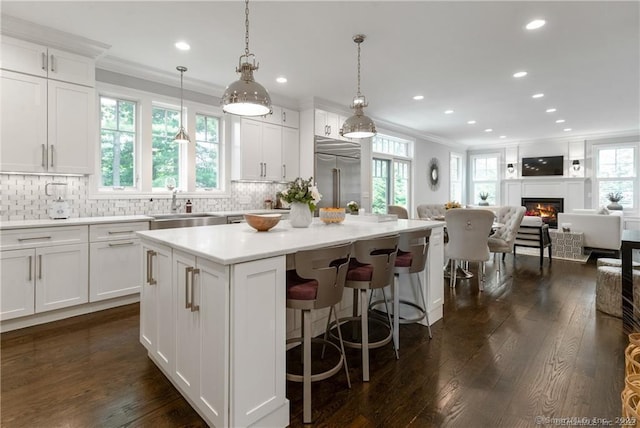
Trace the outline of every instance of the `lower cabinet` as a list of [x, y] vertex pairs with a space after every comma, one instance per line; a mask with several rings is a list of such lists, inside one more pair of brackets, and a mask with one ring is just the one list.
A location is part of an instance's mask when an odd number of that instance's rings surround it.
[[86, 226], [82, 227], [49, 228], [2, 231], [2, 250], [0, 254], [1, 287], [0, 304], [0, 320], [6, 320], [81, 304], [88, 302], [88, 250]]

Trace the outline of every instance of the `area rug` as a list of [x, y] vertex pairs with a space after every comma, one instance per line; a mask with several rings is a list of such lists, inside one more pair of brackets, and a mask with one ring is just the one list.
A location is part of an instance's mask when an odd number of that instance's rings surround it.
[[[552, 259], [564, 260], [569, 261], [581, 263], [583, 264], [587, 262], [591, 254], [591, 250], [584, 250], [582, 257], [578, 258], [569, 258], [556, 256], [552, 256]], [[523, 255], [539, 257], [540, 252], [538, 248], [533, 248], [519, 247], [515, 250], [517, 255]], [[548, 249], [545, 249], [544, 254], [544, 259], [548, 258]]]

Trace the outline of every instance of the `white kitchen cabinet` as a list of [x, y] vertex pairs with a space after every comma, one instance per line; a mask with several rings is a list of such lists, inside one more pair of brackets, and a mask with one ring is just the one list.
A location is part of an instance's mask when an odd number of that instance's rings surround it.
[[299, 143], [299, 131], [298, 129], [283, 127], [282, 130], [282, 180], [287, 181], [291, 181], [299, 176], [299, 150], [300, 152]]
[[149, 222], [120, 223], [93, 225], [89, 225], [90, 247], [90, 265], [89, 298], [91, 302], [99, 301], [121, 296], [139, 293], [143, 283], [140, 273], [143, 263], [140, 239], [137, 236], [135, 232], [141, 230], [148, 230]]
[[282, 126], [292, 128], [298, 129], [299, 125], [300, 115], [298, 111], [282, 108], [281, 116], [283, 121], [281, 122]]
[[47, 78], [62, 81], [93, 87], [95, 83], [95, 61], [90, 58], [10, 37], [3, 36], [1, 44], [2, 50], [2, 60], [1, 65], [3, 69]]
[[0, 319], [5, 320], [35, 314], [35, 295], [34, 272], [35, 254], [33, 249], [22, 250], [4, 251], [0, 252], [0, 274], [1, 278], [0, 299]]
[[346, 119], [344, 116], [318, 109], [315, 109], [315, 135], [317, 135], [339, 140], [349, 140], [340, 135], [339, 131]]
[[282, 108], [277, 106], [272, 106], [272, 114], [267, 115], [263, 116], [260, 116], [260, 121], [277, 125], [281, 125], [282, 123]]
[[13, 72], [1, 71], [2, 90], [0, 96], [0, 105], [3, 112], [1, 135], [3, 143], [1, 148], [0, 171], [71, 173], [85, 174], [92, 172], [92, 155], [95, 142], [95, 97], [93, 88], [56, 81]]
[[50, 228], [15, 229], [1, 232], [2, 257], [1, 262], [2, 275], [1, 292], [2, 298], [0, 319], [5, 320], [77, 305], [88, 302], [88, 239], [87, 226], [70, 227]]
[[242, 118], [241, 120], [240, 133], [240, 164], [239, 179], [252, 180], [268, 180], [272, 181], [281, 180], [282, 172], [282, 127], [278, 125]]
[[175, 327], [175, 370], [172, 374], [172, 378], [179, 388], [193, 401], [198, 403], [198, 407], [215, 426], [228, 426], [228, 416], [226, 409], [228, 404], [228, 375], [225, 369], [229, 363], [229, 351], [222, 343], [228, 343], [228, 268], [210, 261], [198, 258], [192, 255], [174, 250], [173, 255], [173, 281], [175, 301]]
[[172, 253], [170, 247], [146, 242], [142, 246], [142, 256], [145, 260], [143, 284], [141, 292], [140, 317], [140, 340], [154, 360], [168, 373], [172, 373], [175, 365], [175, 325], [174, 292], [172, 282]]

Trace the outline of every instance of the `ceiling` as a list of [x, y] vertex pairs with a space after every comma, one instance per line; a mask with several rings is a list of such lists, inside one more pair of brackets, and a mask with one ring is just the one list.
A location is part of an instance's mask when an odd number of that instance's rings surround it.
[[[351, 37], [360, 32], [368, 37], [362, 45], [361, 90], [370, 103], [365, 113], [377, 120], [410, 129], [412, 134], [440, 141], [475, 146], [531, 141], [553, 142], [561, 139], [639, 133], [640, 121], [640, 3], [636, 1], [547, 1], [444, 2], [426, 1], [256, 1], [250, 3], [250, 48], [261, 64], [255, 79], [267, 88], [275, 100], [292, 100], [296, 105], [315, 96], [346, 108], [356, 93], [356, 46]], [[211, 85], [211, 94], [220, 97], [225, 86], [238, 78], [234, 70], [244, 50], [244, 3], [240, 1], [121, 1], [49, 1], [39, 2], [2, 0], [2, 13], [111, 45], [97, 63], [136, 63], [180, 80], [176, 65], [186, 65], [185, 86], [191, 78]], [[546, 26], [532, 32], [524, 29], [525, 24], [535, 18], [546, 19]], [[173, 43], [183, 39], [191, 45], [190, 52], [177, 51]], [[512, 74], [525, 69], [529, 75], [517, 80]], [[275, 83], [280, 74], [289, 78], [286, 84]], [[545, 93], [544, 98], [532, 99], [534, 93]], [[424, 99], [416, 102], [412, 96], [423, 95]], [[556, 113], [544, 112], [554, 106]]]

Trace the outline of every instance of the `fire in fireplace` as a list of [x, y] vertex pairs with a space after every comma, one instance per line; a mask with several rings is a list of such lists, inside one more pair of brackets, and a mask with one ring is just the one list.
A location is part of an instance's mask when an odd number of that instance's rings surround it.
[[557, 228], [557, 214], [563, 212], [564, 198], [522, 198], [521, 203], [526, 209], [525, 215], [530, 216], [537, 216], [541, 217], [542, 221], [548, 224], [552, 228]]

